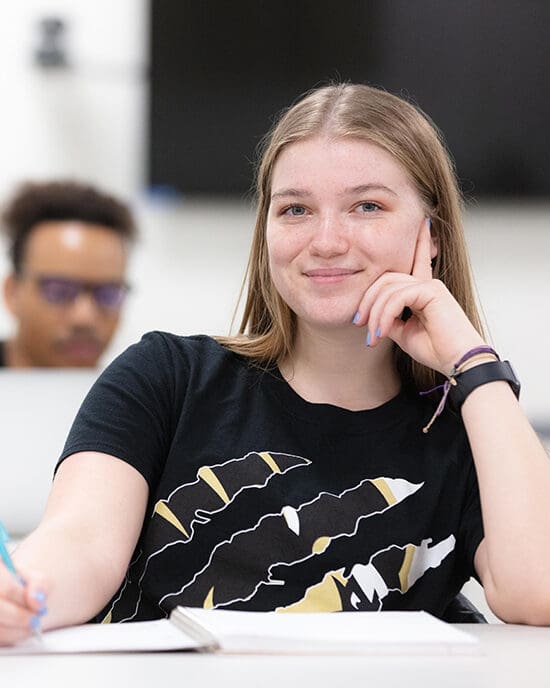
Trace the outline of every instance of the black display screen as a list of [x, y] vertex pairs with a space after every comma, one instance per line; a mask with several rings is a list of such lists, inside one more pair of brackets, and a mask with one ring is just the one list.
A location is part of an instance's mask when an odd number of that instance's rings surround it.
[[232, 0], [151, 0], [151, 80], [150, 91], [148, 181], [152, 189], [181, 193], [245, 195], [251, 188], [257, 144], [272, 124], [274, 116], [308, 89], [335, 79], [374, 84], [411, 99], [426, 111], [441, 129], [456, 162], [461, 185], [466, 196], [550, 197], [550, 150], [547, 133], [550, 120], [550, 3], [545, 0], [414, 0]]

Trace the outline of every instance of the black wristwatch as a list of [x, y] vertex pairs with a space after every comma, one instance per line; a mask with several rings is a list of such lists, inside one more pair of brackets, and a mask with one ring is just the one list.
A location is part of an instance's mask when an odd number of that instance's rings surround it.
[[501, 380], [508, 382], [516, 397], [519, 399], [520, 389], [520, 383], [509, 361], [495, 361], [481, 364], [473, 367], [455, 376], [456, 385], [451, 385], [448, 398], [454, 410], [459, 411], [468, 395], [476, 388], [490, 382]]

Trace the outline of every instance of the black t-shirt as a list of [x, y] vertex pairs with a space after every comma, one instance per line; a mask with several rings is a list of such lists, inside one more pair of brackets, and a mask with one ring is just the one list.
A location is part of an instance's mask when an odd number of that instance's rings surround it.
[[105, 452], [132, 464], [145, 478], [151, 491], [143, 529], [124, 583], [97, 620], [117, 621], [162, 618], [176, 605], [252, 610], [311, 611], [423, 609], [439, 616], [473, 572], [473, 556], [483, 536], [477, 480], [466, 435], [460, 419], [445, 411], [426, 435], [422, 431], [435, 403], [404, 392], [377, 409], [354, 412], [330, 405], [307, 403], [284, 381], [277, 369], [263, 371], [206, 336], [184, 337], [152, 332], [117, 358], [92, 387], [72, 427], [61, 458], [86, 450]]
[[2, 341], [0, 341], [0, 368], [6, 366], [5, 357], [5, 343]]

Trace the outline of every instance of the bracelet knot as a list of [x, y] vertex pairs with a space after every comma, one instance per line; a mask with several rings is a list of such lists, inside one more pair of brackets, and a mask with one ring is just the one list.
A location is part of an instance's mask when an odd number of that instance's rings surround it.
[[483, 345], [474, 348], [465, 353], [453, 367], [444, 383], [425, 391], [418, 392], [422, 396], [429, 394], [440, 389], [443, 390], [442, 396], [436, 409], [426, 426], [422, 429], [423, 433], [427, 433], [439, 415], [443, 412], [451, 387], [457, 385], [456, 376], [463, 372], [464, 365], [473, 360], [478, 360], [484, 358], [488, 355], [495, 356], [498, 361], [500, 358], [495, 350], [487, 345]]

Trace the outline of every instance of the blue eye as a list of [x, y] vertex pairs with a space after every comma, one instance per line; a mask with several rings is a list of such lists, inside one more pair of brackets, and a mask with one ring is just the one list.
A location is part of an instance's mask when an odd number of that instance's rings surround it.
[[380, 210], [380, 206], [377, 204], [373, 202], [363, 202], [358, 206], [362, 211], [366, 213], [370, 213], [375, 211]]
[[297, 217], [305, 215], [306, 211], [304, 207], [302, 206], [296, 205], [292, 205], [287, 208], [284, 212], [286, 214], [293, 216], [297, 216]]

